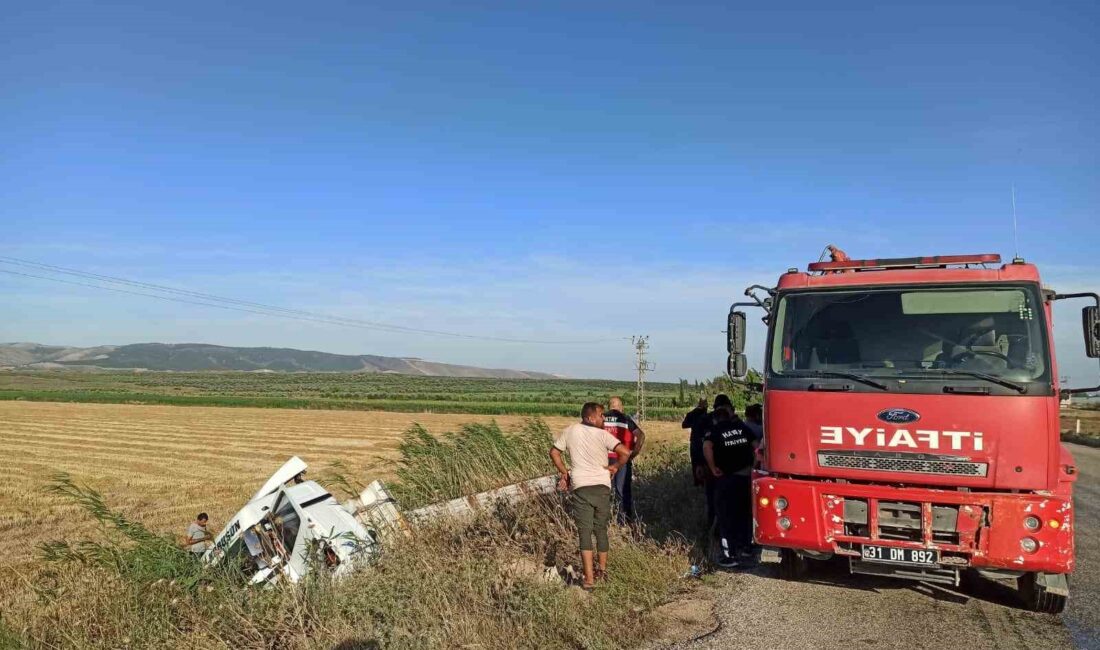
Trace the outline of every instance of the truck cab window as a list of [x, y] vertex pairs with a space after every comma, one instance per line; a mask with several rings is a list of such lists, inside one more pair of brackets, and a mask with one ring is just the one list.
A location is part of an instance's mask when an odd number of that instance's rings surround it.
[[782, 297], [776, 311], [776, 328], [770, 358], [770, 371], [776, 375], [806, 371], [840, 371], [883, 376], [906, 374], [935, 375], [937, 370], [959, 370], [989, 374], [1013, 381], [1047, 381], [1049, 377], [1041, 304], [1036, 290], [1027, 287], [973, 288], [924, 288], [794, 293]]

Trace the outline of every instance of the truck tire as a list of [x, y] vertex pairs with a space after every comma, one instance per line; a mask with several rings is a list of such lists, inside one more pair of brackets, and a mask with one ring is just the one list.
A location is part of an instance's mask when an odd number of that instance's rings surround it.
[[779, 574], [782, 579], [786, 580], [795, 581], [803, 579], [808, 574], [808, 560], [796, 552], [790, 549], [781, 549], [780, 553]]
[[[1052, 574], [1040, 574], [1036, 572], [1028, 572], [1017, 579], [1018, 591], [1026, 608], [1032, 611], [1051, 614], [1059, 614], [1063, 612], [1068, 600], [1068, 583], [1064, 576]], [[1064, 593], [1055, 593], [1047, 586], [1051, 579], [1055, 579], [1065, 585]]]

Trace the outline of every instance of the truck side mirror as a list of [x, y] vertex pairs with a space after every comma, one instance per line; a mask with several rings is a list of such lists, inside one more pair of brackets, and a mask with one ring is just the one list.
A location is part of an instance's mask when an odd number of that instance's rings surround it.
[[1091, 358], [1100, 358], [1100, 309], [1096, 306], [1089, 306], [1082, 309], [1084, 335], [1086, 347], [1086, 355]]
[[748, 364], [746, 355], [739, 353], [737, 354], [730, 354], [727, 361], [727, 373], [731, 379], [744, 379], [748, 373]]
[[745, 344], [747, 318], [744, 312], [730, 310], [728, 319], [727, 338], [727, 349], [731, 356], [743, 355]]

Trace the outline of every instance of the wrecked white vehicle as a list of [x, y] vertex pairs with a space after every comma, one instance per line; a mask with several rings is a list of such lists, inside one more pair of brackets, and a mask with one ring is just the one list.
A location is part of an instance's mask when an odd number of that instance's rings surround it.
[[[209, 565], [235, 565], [251, 576], [251, 583], [261, 584], [282, 580], [297, 582], [313, 568], [323, 566], [335, 576], [343, 575], [375, 554], [380, 537], [377, 531], [364, 525], [356, 516], [362, 503], [354, 504], [351, 509], [341, 504], [323, 487], [315, 481], [302, 479], [308, 465], [294, 456], [278, 470], [228, 523], [202, 558]], [[376, 503], [389, 500], [387, 494], [371, 500]]]
[[411, 534], [411, 523], [472, 514], [501, 501], [512, 503], [555, 490], [555, 477], [548, 476], [428, 506], [402, 513], [382, 482], [375, 480], [355, 498], [341, 504], [321, 485], [303, 477], [308, 466], [299, 457], [293, 457], [278, 470], [228, 523], [215, 539], [213, 547], [204, 554], [203, 561], [210, 566], [236, 566], [249, 576], [251, 584], [271, 584], [282, 581], [296, 583], [313, 570], [322, 568], [334, 577], [340, 577], [368, 564], [394, 535]]

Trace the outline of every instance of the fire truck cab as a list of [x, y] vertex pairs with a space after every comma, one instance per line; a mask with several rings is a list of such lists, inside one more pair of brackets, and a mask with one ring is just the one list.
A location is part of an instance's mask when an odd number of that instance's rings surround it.
[[1095, 294], [1058, 294], [1042, 286], [1037, 268], [1019, 259], [1004, 265], [996, 254], [853, 261], [832, 246], [833, 260], [810, 264], [806, 272], [788, 269], [774, 288], [750, 287], [745, 293], [753, 300], [733, 305], [728, 323], [729, 375], [742, 381], [748, 372], [744, 353], [747, 307], [762, 308], [768, 329], [762, 369], [765, 416], [764, 459], [753, 480], [754, 540], [779, 558], [781, 575], [797, 579], [811, 567], [809, 561], [844, 557], [853, 573], [890, 576], [957, 585], [964, 569], [995, 579], [1014, 579], [1028, 608], [1059, 613], [1068, 600], [1068, 576], [1074, 569], [1073, 457], [1060, 442], [1059, 399], [1069, 394], [1100, 389], [1060, 387], [1052, 337], [1052, 304], [1059, 299], [1084, 298], [1093, 302], [1083, 312], [1087, 356], [1100, 359], [1100, 298]]

